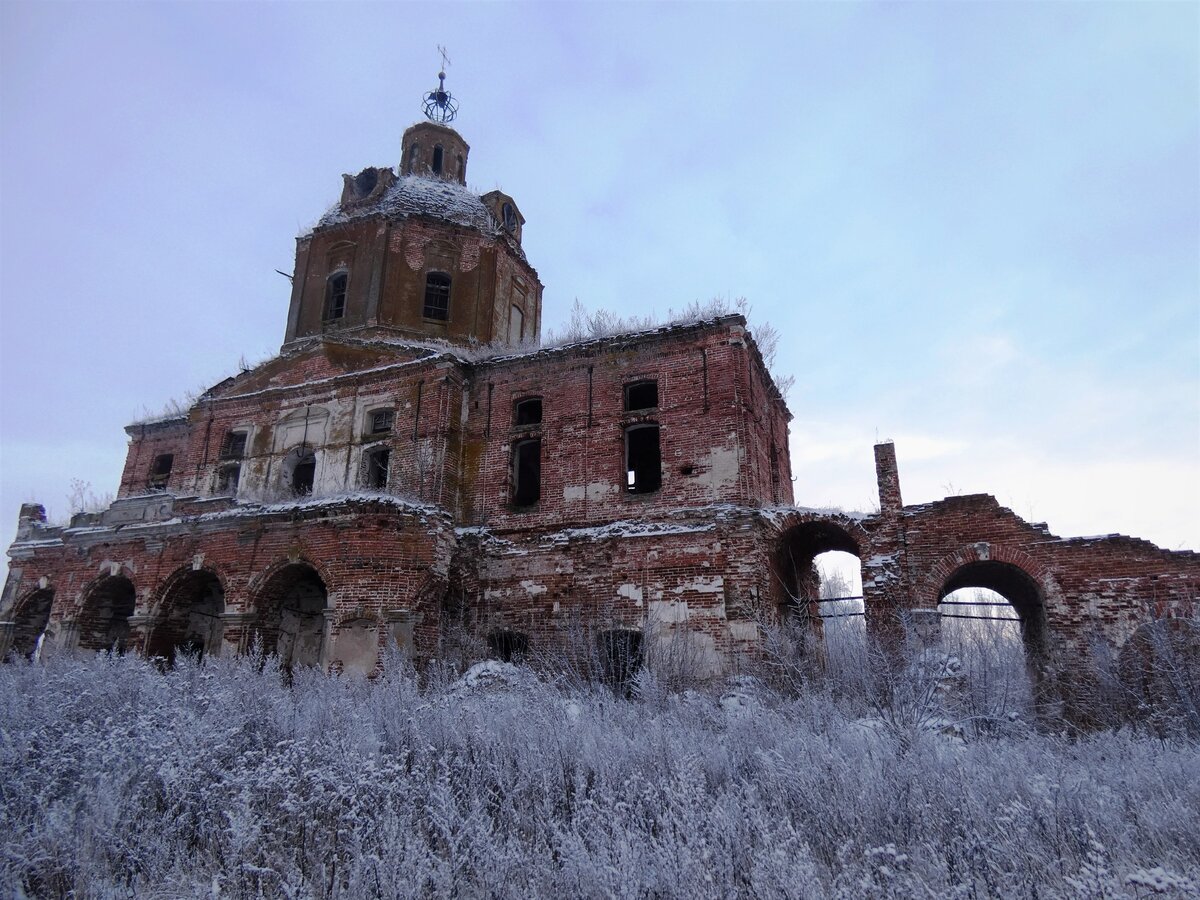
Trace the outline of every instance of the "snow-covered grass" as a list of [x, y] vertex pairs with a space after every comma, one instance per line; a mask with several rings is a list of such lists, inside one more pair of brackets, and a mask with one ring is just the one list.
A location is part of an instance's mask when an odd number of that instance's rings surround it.
[[631, 701], [602, 688], [491, 663], [463, 678], [436, 665], [419, 677], [392, 658], [388, 674], [374, 681], [299, 671], [290, 682], [248, 658], [185, 662], [164, 674], [141, 658], [101, 658], [0, 666], [0, 892], [6, 896], [153, 897], [1003, 897], [1199, 896], [1200, 758], [1196, 744], [1123, 730], [1069, 736], [1024, 726], [989, 736], [920, 729], [902, 741], [888, 725], [826, 689], [779, 690], [746, 675], [700, 689], [670, 690], [650, 677]]

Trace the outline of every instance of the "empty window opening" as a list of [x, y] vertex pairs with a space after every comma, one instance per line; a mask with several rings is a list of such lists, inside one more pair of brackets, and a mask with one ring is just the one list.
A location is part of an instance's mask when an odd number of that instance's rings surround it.
[[36, 591], [26, 598], [19, 606], [14, 617], [11, 649], [13, 653], [30, 660], [37, 658], [49, 620], [53, 602], [54, 592], [51, 588]]
[[348, 282], [348, 275], [344, 272], [337, 272], [328, 277], [327, 284], [325, 315], [327, 321], [339, 320], [344, 317]]
[[224, 466], [218, 471], [218, 493], [222, 495], [236, 495], [240, 477], [241, 465], [236, 463]]
[[368, 167], [361, 171], [355, 178], [355, 191], [358, 198], [365, 198], [374, 190], [378, 183], [378, 170], [372, 167]]
[[659, 426], [655, 424], [641, 424], [626, 429], [625, 436], [627, 487], [628, 493], [650, 493], [658, 490], [661, 485], [661, 457], [659, 431]]
[[442, 174], [443, 170], [444, 151], [441, 145], [435, 145], [433, 153], [432, 164], [432, 170], [434, 174]]
[[542, 398], [528, 398], [517, 402], [515, 406], [515, 425], [519, 427], [537, 425], [542, 423]]
[[95, 584], [86, 596], [77, 623], [79, 631], [79, 646], [86, 650], [124, 652], [130, 631], [128, 619], [134, 613], [136, 596], [133, 584], [124, 576], [109, 576]]
[[778, 453], [776, 448], [773, 444], [770, 449], [770, 462], [771, 494], [772, 502], [776, 504], [780, 503], [780, 479]]
[[520, 308], [514, 305], [510, 310], [509, 333], [509, 344], [518, 344], [524, 339], [524, 314]]
[[390, 448], [376, 448], [367, 454], [366, 462], [365, 481], [368, 488], [375, 490], [384, 490], [387, 486], [390, 460]]
[[156, 490], [162, 490], [166, 488], [173, 466], [174, 454], [168, 453], [158, 455], [154, 458], [148, 482], [150, 488]]
[[526, 634], [512, 631], [497, 631], [489, 635], [488, 641], [491, 656], [505, 662], [518, 662], [524, 657], [528, 649], [528, 638]]
[[449, 306], [451, 279], [449, 275], [439, 272], [431, 272], [427, 275], [424, 299], [423, 314], [425, 318], [447, 321], [449, 317]]
[[529, 439], [517, 442], [514, 446], [512, 471], [513, 483], [513, 505], [518, 506], [529, 506], [535, 504], [540, 500], [541, 480], [541, 439]]
[[845, 647], [848, 652], [855, 648], [860, 648], [866, 636], [865, 616], [860, 559], [850, 552], [835, 550], [817, 554], [811, 565], [818, 601], [815, 606], [828, 654], [832, 654], [835, 648]]
[[394, 410], [378, 410], [371, 413], [369, 417], [369, 428], [368, 430], [370, 434], [379, 434], [388, 433], [393, 430], [394, 422]]
[[457, 162], [457, 170], [460, 178], [465, 179], [465, 164], [463, 155], [459, 154], [456, 156]]
[[294, 495], [302, 496], [311, 494], [314, 489], [316, 461], [314, 452], [307, 448], [296, 448], [288, 454], [283, 467], [284, 477], [284, 484], [288, 486]]
[[327, 592], [323, 582], [315, 570], [303, 563], [296, 563], [284, 567], [268, 580], [256, 598], [252, 634], [263, 654], [276, 654], [282, 666], [289, 668], [294, 665], [315, 666], [320, 664], [324, 633]]
[[642, 664], [642, 633], [634, 630], [609, 630], [601, 633], [599, 637], [599, 661], [604, 680], [614, 688], [628, 693], [632, 686], [633, 680]]
[[625, 386], [625, 411], [630, 412], [658, 408], [658, 389], [656, 381], [644, 381]]
[[243, 431], [228, 431], [223, 441], [220, 456], [225, 459], [240, 459], [244, 457], [247, 443], [247, 432]]
[[502, 206], [503, 224], [506, 230], [512, 232], [516, 230], [517, 224], [517, 216], [514, 207], [506, 201]]
[[414, 143], [410, 146], [407, 169], [409, 173], [412, 173], [416, 166], [419, 155], [419, 144]]
[[163, 658], [173, 664], [179, 654], [200, 657], [217, 653], [223, 636], [224, 591], [218, 578], [212, 572], [201, 570], [187, 572], [173, 581], [164, 593], [160, 613], [153, 625], [147, 643], [146, 652], [148, 656]]

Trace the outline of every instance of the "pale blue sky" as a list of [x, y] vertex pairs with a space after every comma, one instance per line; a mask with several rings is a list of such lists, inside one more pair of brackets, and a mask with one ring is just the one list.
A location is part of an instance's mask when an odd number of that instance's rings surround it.
[[457, 126], [472, 148], [467, 179], [481, 191], [503, 186], [526, 214], [525, 248], [545, 284], [545, 324], [566, 317], [573, 299], [627, 313], [678, 308], [694, 299], [743, 295], [784, 334], [779, 368], [798, 377], [790, 397], [796, 502], [866, 508], [874, 497], [871, 443], [896, 438], [906, 502], [983, 490], [1063, 535], [1126, 532], [1172, 547], [1200, 547], [1200, 5], [1190, 3], [786, 4], [76, 4], [9, 2], [0, 11], [0, 544], [11, 541], [19, 502], [35, 497], [61, 515], [72, 476], [108, 492], [118, 484], [128, 420], [279, 348], [286, 312], [294, 237], [339, 195], [342, 173], [397, 162], [401, 131], [419, 117], [419, 96], [436, 83], [437, 43], [451, 52], [448, 86], [462, 101]]

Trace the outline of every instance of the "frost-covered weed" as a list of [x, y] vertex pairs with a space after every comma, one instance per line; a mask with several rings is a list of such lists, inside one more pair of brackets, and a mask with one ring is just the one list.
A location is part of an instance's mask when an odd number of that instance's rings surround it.
[[1116, 730], [1072, 739], [1034, 731], [951, 739], [937, 731], [913, 731], [906, 748], [889, 728], [864, 727], [860, 708], [821, 690], [777, 692], [760, 679], [740, 677], [706, 690], [671, 691], [658, 684], [645, 699], [628, 700], [574, 681], [569, 689], [527, 671], [493, 665], [464, 678], [447, 668], [419, 677], [393, 659], [375, 682], [298, 670], [288, 685], [275, 667], [244, 659], [184, 662], [164, 674], [140, 658], [102, 658], [0, 666], [0, 894], [35, 897], [529, 897], [969, 897], [1198, 896], [1194, 873], [1200, 870], [1200, 756], [1195, 745]]

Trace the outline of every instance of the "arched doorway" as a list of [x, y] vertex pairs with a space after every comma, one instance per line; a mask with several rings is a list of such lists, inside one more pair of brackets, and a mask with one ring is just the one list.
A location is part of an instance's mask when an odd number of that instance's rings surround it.
[[13, 616], [14, 626], [11, 648], [11, 652], [27, 659], [35, 659], [40, 649], [41, 641], [49, 621], [54, 595], [53, 589], [41, 589], [31, 593], [18, 605]]
[[135, 588], [130, 580], [122, 576], [108, 576], [95, 583], [87, 593], [77, 623], [79, 639], [77, 644], [84, 649], [99, 651], [112, 650], [124, 652], [130, 631], [128, 619], [134, 612], [136, 600]]
[[860, 546], [848, 530], [836, 522], [823, 520], [798, 523], [783, 533], [774, 556], [772, 576], [777, 604], [782, 615], [823, 628], [829, 624], [838, 634], [847, 626], [860, 630], [863, 615]]
[[152, 629], [147, 644], [147, 655], [165, 658], [169, 663], [173, 663], [178, 653], [200, 656], [218, 653], [222, 636], [221, 616], [225, 610], [223, 587], [215, 574], [205, 570], [189, 570], [174, 578], [165, 589], [160, 607], [160, 614]]
[[956, 698], [966, 716], [980, 727], [1009, 721], [1014, 715], [1022, 717], [1030, 711], [1041, 682], [1040, 670], [1045, 648], [1045, 611], [1041, 588], [1029, 574], [1014, 564], [981, 559], [958, 567], [946, 580], [938, 594], [938, 641], [941, 652], [954, 660], [958, 676]]
[[284, 667], [321, 665], [325, 630], [325, 611], [327, 607], [327, 591], [324, 583], [313, 567], [303, 563], [292, 563], [278, 570], [267, 579], [257, 595], [252, 633], [265, 654], [276, 654]]

